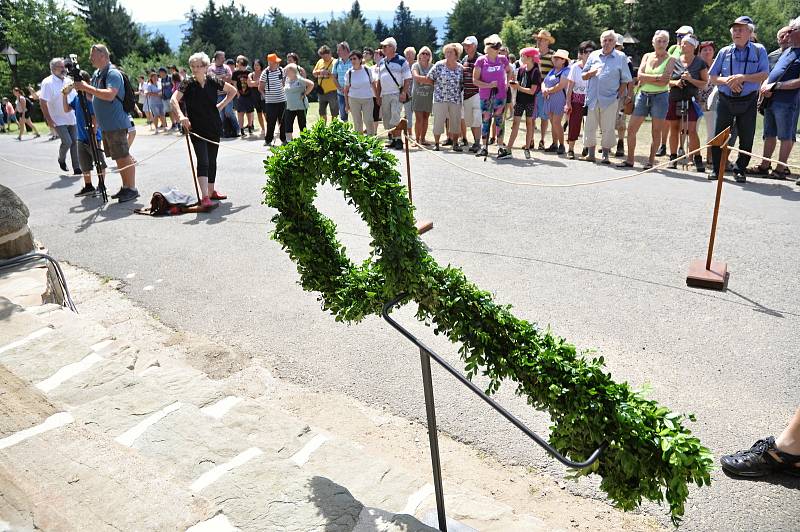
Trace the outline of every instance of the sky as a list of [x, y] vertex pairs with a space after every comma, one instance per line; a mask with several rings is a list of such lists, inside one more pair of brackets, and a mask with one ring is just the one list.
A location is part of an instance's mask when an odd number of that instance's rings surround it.
[[[207, 0], [119, 0], [120, 4], [130, 12], [136, 22], [156, 22], [183, 19], [185, 14], [194, 6], [198, 10], [202, 10], [207, 4]], [[271, 7], [276, 7], [286, 13], [295, 13], [329, 11], [336, 13], [349, 10], [352, 4], [352, 0], [328, 0], [323, 2], [308, 0], [235, 0], [235, 4], [240, 4], [252, 12], [257, 13], [265, 13]], [[455, 0], [405, 0], [405, 4], [411, 9], [415, 16], [425, 16], [427, 12], [445, 12], [451, 10]], [[401, 0], [359, 0], [363, 11], [393, 11]], [[226, 3], [230, 0], [222, 0], [218, 3]]]

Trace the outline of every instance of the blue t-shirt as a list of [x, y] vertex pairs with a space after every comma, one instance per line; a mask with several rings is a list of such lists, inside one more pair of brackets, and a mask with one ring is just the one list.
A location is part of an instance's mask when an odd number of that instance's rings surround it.
[[[781, 55], [769, 76], [767, 82], [772, 83], [779, 81], [791, 81], [800, 77], [800, 48], [789, 48]], [[797, 97], [799, 89], [791, 90], [779, 90], [773, 92], [773, 101], [789, 103], [793, 103]]]
[[[768, 55], [765, 48], [761, 44], [749, 42], [744, 48], [740, 49], [733, 44], [726, 46], [719, 51], [709, 71], [709, 76], [717, 76], [726, 77], [736, 74], [745, 74], [750, 75], [762, 72], [767, 73], [769, 69]], [[760, 89], [760, 83], [752, 82], [743, 82], [741, 93], [733, 95], [729, 87], [723, 84], [718, 86], [721, 93], [727, 96], [743, 97], [751, 94]]]
[[114, 88], [118, 90], [117, 95], [113, 100], [109, 101], [98, 98], [94, 98], [94, 107], [97, 118], [98, 125], [102, 127], [105, 131], [112, 131], [124, 129], [126, 132], [130, 125], [130, 121], [127, 114], [124, 110], [122, 101], [124, 97], [124, 82], [121, 73], [111, 65], [95, 72], [91, 83], [94, 87], [103, 89], [108, 88]]
[[[88, 143], [88, 138], [86, 126], [86, 122], [84, 118], [84, 114], [77, 95], [73, 95], [72, 99], [68, 103], [71, 108], [75, 111], [77, 135], [79, 142]], [[94, 116], [94, 111], [92, 101], [87, 100], [87, 106], [90, 115]], [[100, 127], [96, 127], [96, 137], [99, 142], [101, 139], [101, 132]]]
[[[346, 74], [349, 69], [352, 68], [352, 63], [349, 59], [345, 60], [341, 59], [337, 59], [332, 71], [336, 76], [340, 87], [344, 87], [346, 84]], [[337, 92], [340, 94], [343, 94], [342, 90]]]

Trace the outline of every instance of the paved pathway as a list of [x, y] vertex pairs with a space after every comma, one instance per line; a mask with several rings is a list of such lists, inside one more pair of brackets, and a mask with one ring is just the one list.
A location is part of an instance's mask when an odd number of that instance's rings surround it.
[[[690, 260], [705, 255], [714, 189], [704, 176], [690, 173], [663, 172], [594, 187], [551, 189], [505, 185], [463, 172], [427, 154], [413, 153], [414, 196], [420, 217], [434, 220], [436, 228], [424, 238], [438, 262], [458, 265], [482, 288], [494, 292], [499, 302], [512, 303], [518, 316], [547, 325], [582, 348], [598, 348], [617, 379], [652, 384], [654, 397], [677, 410], [697, 413], [696, 432], [717, 455], [751, 445], [755, 439], [780, 431], [798, 404], [800, 373], [796, 363], [800, 282], [796, 274], [800, 189], [793, 184], [754, 180], [742, 186], [726, 181], [715, 258], [728, 262], [732, 275], [727, 293], [687, 289], [684, 280]], [[268, 236], [272, 211], [260, 204], [264, 176], [260, 157], [222, 149], [219, 188], [232, 198], [209, 215], [154, 219], [131, 215], [132, 204], [111, 205], [99, 212], [95, 200], [71, 198], [78, 185], [73, 179], [45, 176], [0, 164], [4, 179], [31, 206], [33, 230], [58, 256], [107, 276], [124, 280], [130, 296], [171, 325], [216, 337], [272, 367], [276, 374], [316, 390], [344, 392], [371, 405], [411, 419], [424, 420], [417, 354], [412, 347], [377, 317], [347, 328], [320, 312], [315, 295], [301, 291], [293, 264]], [[782, 478], [760, 483], [733, 481], [717, 471], [712, 487], [691, 493], [685, 525], [692, 530], [764, 530], [791, 530], [800, 519], [796, 480]], [[561, 477], [563, 469], [442, 373], [434, 371], [440, 426], [455, 437], [512, 463], [530, 465]], [[507, 180], [574, 182], [620, 175], [620, 170], [540, 155], [536, 161], [481, 162], [470, 155], [443, 154]], [[145, 196], [164, 183], [192, 190], [184, 149], [180, 143], [138, 170], [138, 183]], [[317, 204], [337, 222], [342, 240], [355, 260], [367, 256], [368, 230], [334, 190], [322, 188]], [[37, 141], [21, 143], [2, 137], [0, 152], [36, 167], [54, 169], [55, 145]], [[538, 430], [546, 432], [547, 418], [529, 409], [505, 387], [497, 397]], [[132, 151], [139, 159], [163, 146], [168, 139], [141, 134]], [[435, 348], [457, 362], [456, 348], [421, 326], [414, 326]], [[571, 490], [588, 495], [597, 493], [592, 479], [567, 484]], [[644, 510], [664, 519], [664, 510], [649, 504]], [[232, 145], [258, 149], [259, 142], [236, 141]], [[411, 307], [400, 313], [411, 323]]]

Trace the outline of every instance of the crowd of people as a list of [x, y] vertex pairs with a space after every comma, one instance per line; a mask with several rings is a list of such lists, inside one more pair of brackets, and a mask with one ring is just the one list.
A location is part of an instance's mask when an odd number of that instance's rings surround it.
[[[14, 101], [2, 101], [2, 128], [17, 123], [20, 140], [28, 129], [39, 137], [28, 112], [38, 99], [52, 138], [60, 140], [58, 164], [66, 172], [68, 153], [74, 173], [84, 175], [84, 188], [75, 195], [93, 195], [89, 141], [74, 89], [83, 90], [92, 101], [102, 153], [111, 157], [122, 170], [123, 186], [113, 197], [125, 202], [137, 198], [134, 160], [128, 152], [137, 132], [131, 116], [144, 116], [155, 134], [168, 131], [194, 131], [192, 139], [199, 164], [204, 204], [224, 197], [214, 187], [219, 138], [262, 135], [266, 146], [290, 141], [295, 130], [305, 129], [310, 100], [317, 99], [320, 120], [351, 120], [357, 132], [377, 136], [379, 123], [388, 136], [386, 147], [400, 150], [404, 146], [395, 128], [404, 116], [408, 134], [419, 147], [469, 153], [486, 158], [494, 145], [497, 159], [510, 159], [519, 148], [528, 160], [536, 149], [568, 158], [610, 165], [614, 156], [619, 168], [634, 168], [639, 130], [650, 117], [651, 143], [643, 168], [653, 168], [658, 157], [668, 157], [667, 166], [676, 169], [679, 159], [688, 153], [695, 170], [714, 180], [721, 164], [719, 147], [702, 151], [698, 123], [703, 120], [706, 142], [730, 126], [741, 151], [752, 152], [758, 111], [764, 115], [763, 156], [770, 159], [778, 147], [775, 167], [765, 159], [751, 168], [750, 155], [740, 152], [729, 168], [737, 182], [745, 182], [747, 174], [786, 179], [792, 174], [786, 165], [794, 144], [800, 110], [800, 17], [777, 32], [777, 48], [770, 53], [756, 39], [754, 20], [742, 15], [730, 23], [731, 44], [702, 41], [688, 24], [676, 29], [674, 43], [669, 32], [660, 29], [652, 37], [652, 51], [642, 57], [637, 68], [624, 50], [623, 36], [611, 29], [580, 43], [574, 58], [568, 49], [555, 48], [556, 38], [545, 28], [532, 35], [533, 44], [512, 54], [496, 33], [484, 39], [481, 46], [475, 35], [443, 46], [438, 61], [430, 47], [399, 49], [394, 37], [384, 38], [377, 49], [352, 50], [347, 42], [318, 48], [318, 59], [309, 73], [302, 67], [297, 54], [287, 53], [285, 59], [273, 53], [253, 61], [242, 55], [227, 60], [225, 51], [191, 56], [188, 70], [172, 64], [141, 75], [130, 84], [135, 101], [130, 109], [122, 108], [126, 85], [122, 71], [111, 63], [104, 45], [92, 46], [91, 61], [96, 70], [90, 84], [79, 80], [70, 86], [61, 58], [51, 60], [50, 73], [38, 91], [14, 89]], [[512, 123], [506, 143], [506, 121]]]

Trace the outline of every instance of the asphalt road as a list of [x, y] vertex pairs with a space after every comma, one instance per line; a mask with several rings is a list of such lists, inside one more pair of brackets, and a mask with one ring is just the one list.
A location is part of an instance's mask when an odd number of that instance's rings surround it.
[[[687, 288], [684, 280], [690, 260], [705, 256], [715, 186], [694, 173], [663, 172], [591, 187], [556, 189], [509, 185], [467, 173], [426, 153], [412, 153], [417, 217], [434, 220], [435, 229], [423, 237], [438, 262], [460, 266], [477, 285], [496, 294], [497, 301], [512, 304], [518, 316], [547, 325], [582, 348], [597, 348], [617, 380], [653, 385], [653, 397], [679, 411], [696, 413], [698, 420], [693, 429], [716, 456], [750, 446], [756, 439], [779, 432], [800, 402], [797, 328], [800, 323], [799, 276], [800, 186], [753, 179], [743, 186], [725, 182], [715, 258], [727, 262], [732, 275], [726, 293]], [[0, 161], [0, 182], [14, 189], [30, 207], [32, 229], [56, 257], [125, 282], [127, 294], [170, 325], [208, 335], [269, 362], [279, 376], [319, 390], [338, 390], [408, 418], [425, 421], [418, 355], [410, 344], [377, 317], [349, 327], [321, 312], [315, 295], [301, 291], [294, 265], [269, 235], [272, 210], [261, 204], [264, 176], [262, 156], [232, 151], [232, 146], [261, 151], [261, 142], [226, 141], [220, 154], [218, 188], [231, 198], [210, 214], [157, 219], [133, 214], [134, 204], [111, 204], [100, 210], [98, 200], [73, 198], [78, 180], [21, 169]], [[685, 530], [796, 530], [800, 521], [799, 479], [779, 477], [765, 483], [733, 480], [716, 470], [711, 487], [693, 490], [686, 510]], [[440, 428], [509, 462], [528, 464], [560, 476], [565, 470], [440, 369], [433, 369]], [[565, 183], [622, 175], [623, 171], [537, 154], [538, 161], [482, 161], [466, 154], [442, 153], [447, 159], [507, 180]], [[158, 186], [174, 183], [187, 192], [193, 190], [184, 143], [179, 143], [146, 162], [136, 173], [143, 204]], [[368, 229], [332, 188], [321, 188], [316, 203], [338, 223], [341, 239], [356, 260], [367, 256]], [[23, 141], [1, 136], [0, 155], [35, 167], [56, 172], [56, 142]], [[499, 400], [533, 427], [546, 433], [547, 419], [524, 404], [508, 386], [499, 391]], [[457, 364], [457, 348], [412, 321], [412, 307], [398, 314], [433, 347]], [[151, 136], [142, 128], [131, 152], [140, 160], [166, 145], [173, 136]], [[567, 487], [588, 496], [597, 496], [596, 481], [584, 479]], [[649, 504], [642, 509], [666, 519], [666, 509]], [[111, 177], [109, 188], [116, 190], [119, 179]]]

